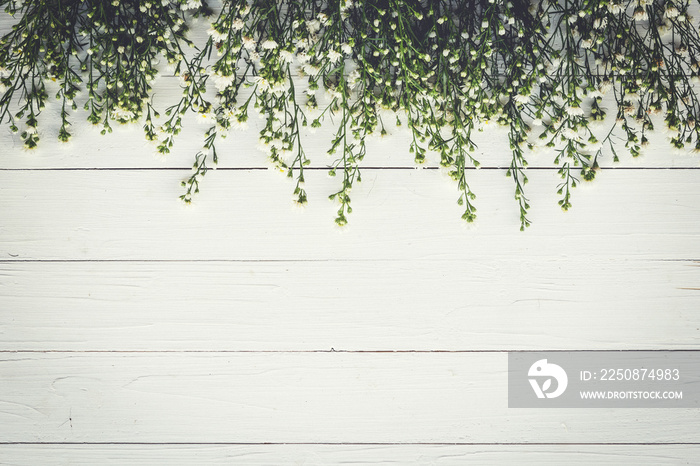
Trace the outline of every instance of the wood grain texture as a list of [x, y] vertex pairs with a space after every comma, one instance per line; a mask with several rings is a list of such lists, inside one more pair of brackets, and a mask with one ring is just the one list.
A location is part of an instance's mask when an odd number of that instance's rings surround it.
[[287, 465], [322, 466], [337, 464], [352, 466], [368, 465], [399, 466], [410, 464], [426, 466], [444, 466], [474, 464], [490, 466], [507, 464], [570, 465], [618, 465], [622, 462], [653, 466], [696, 464], [696, 460], [700, 453], [700, 446], [676, 445], [519, 445], [512, 446], [502, 445], [455, 446], [435, 445], [193, 445], [0, 445], [0, 464], [11, 466], [60, 465], [122, 465], [126, 463], [138, 466], [158, 464], [179, 465], [183, 464], [202, 465], [234, 464], [244, 466], [280, 464]]
[[513, 443], [615, 443], [619, 442], [654, 443], [700, 442], [700, 420], [697, 409], [513, 409], [507, 407], [507, 355], [503, 353], [335, 353], [137, 354], [6, 354], [0, 356], [0, 437], [6, 442], [149, 442], [395, 443]]
[[284, 262], [0, 262], [0, 350], [199, 351], [342, 351], [451, 350], [694, 349], [700, 345], [700, 292], [691, 288], [700, 282], [700, 266], [686, 261], [606, 260], [508, 260], [432, 261]]
[[307, 176], [310, 207], [297, 212], [290, 199], [293, 186], [283, 175], [269, 171], [217, 172], [207, 175], [195, 205], [187, 207], [177, 197], [184, 172], [141, 171], [33, 172], [0, 172], [0, 218], [0, 257], [9, 260], [104, 260], [108, 259], [211, 260], [314, 260], [447, 259], [468, 261], [478, 257], [507, 258], [572, 258], [700, 259], [700, 170], [648, 171], [610, 170], [593, 185], [585, 184], [577, 189], [574, 208], [563, 214], [556, 203], [557, 174], [546, 171], [531, 170], [528, 195], [533, 206], [530, 217], [534, 225], [524, 233], [519, 232], [518, 212], [510, 180], [499, 170], [479, 170], [471, 176], [480, 216], [472, 229], [465, 228], [454, 184], [434, 170], [390, 170], [366, 172], [362, 184], [353, 191], [354, 209], [348, 228], [339, 229], [333, 222], [336, 206], [325, 198], [337, 188], [337, 180], [312, 170]]

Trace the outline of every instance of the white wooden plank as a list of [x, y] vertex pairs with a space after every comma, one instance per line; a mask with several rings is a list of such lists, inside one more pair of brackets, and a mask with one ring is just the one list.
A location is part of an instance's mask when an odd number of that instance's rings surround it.
[[679, 349], [693, 349], [700, 346], [700, 263], [687, 262], [610, 260], [545, 260], [520, 258], [513, 260], [317, 262], [156, 262], [0, 263], [0, 350], [108, 350], [287, 351], [310, 350], [416, 350]]
[[290, 200], [293, 182], [273, 171], [216, 172], [208, 174], [193, 206], [185, 206], [177, 197], [182, 192], [178, 182], [186, 172], [156, 171], [0, 172], [0, 218], [0, 257], [4, 259], [325, 259], [370, 260], [406, 258], [472, 260], [476, 257], [508, 258], [527, 257], [643, 258], [676, 259], [700, 258], [700, 170], [606, 170], [594, 184], [585, 184], [576, 189], [573, 209], [563, 214], [556, 203], [557, 175], [546, 171], [531, 170], [528, 188], [533, 226], [521, 234], [511, 181], [499, 170], [476, 170], [470, 177], [480, 216], [473, 228], [465, 228], [454, 183], [434, 170], [369, 171], [353, 192], [353, 211], [348, 228], [338, 228], [333, 222], [336, 206], [325, 198], [338, 188], [338, 180], [315, 171], [307, 174], [308, 208], [296, 211]]
[[621, 443], [700, 442], [700, 418], [694, 409], [507, 409], [506, 353], [269, 353], [145, 354], [141, 353], [101, 354], [4, 354], [0, 356], [0, 437], [6, 442], [114, 442], [367, 443], [456, 443]]
[[[191, 116], [185, 118], [183, 128], [171, 153], [166, 155], [157, 154], [156, 145], [145, 140], [141, 124], [116, 125], [112, 134], [102, 136], [97, 128], [84, 120], [87, 116], [80, 112], [73, 114], [71, 131], [74, 136], [67, 144], [56, 140], [61, 121], [61, 102], [50, 100], [40, 118], [40, 135], [42, 139], [38, 148], [30, 151], [24, 149], [19, 134], [12, 134], [4, 123], [0, 129], [0, 145], [3, 149], [0, 164], [1, 169], [51, 168], [189, 168], [194, 160], [194, 156], [201, 148], [208, 125], [202, 125]], [[626, 153], [622, 143], [616, 150], [621, 159], [620, 163], [613, 163], [611, 153], [607, 148], [599, 162], [604, 167], [687, 167], [700, 168], [700, 157], [691, 151], [674, 149], [664, 131], [660, 130], [650, 135], [648, 146], [644, 148], [642, 156], [635, 158]], [[231, 131], [228, 137], [217, 144], [220, 168], [269, 167], [266, 154], [259, 149], [259, 131], [265, 127], [264, 120], [257, 114], [251, 113], [248, 131]], [[395, 117], [386, 117], [385, 126], [390, 134], [383, 137], [378, 134], [369, 137], [366, 157], [362, 163], [365, 167], [415, 167], [413, 156], [409, 151], [411, 136], [405, 124], [401, 127], [395, 126]], [[474, 156], [485, 167], [509, 167], [512, 157], [506, 129], [492, 122], [481, 132], [474, 132], [473, 139], [476, 145]], [[337, 157], [326, 154], [337, 128], [331, 120], [327, 120], [321, 129], [303, 131], [304, 148], [314, 167], [325, 167], [331, 165]], [[181, 95], [178, 77], [161, 77], [154, 84], [154, 105], [161, 110], [179, 100]], [[554, 167], [555, 150], [539, 147], [533, 152], [525, 152], [531, 167]], [[432, 152], [424, 166], [438, 167], [439, 156]], [[607, 134], [611, 121], [599, 125], [599, 132]], [[301, 99], [307, 83], [300, 82], [297, 87]], [[615, 103], [608, 98], [602, 106], [614, 108]], [[663, 120], [658, 120], [656, 127], [663, 128]], [[537, 141], [537, 134], [532, 134], [532, 142]]]
[[483, 465], [526, 464], [551, 465], [619, 465], [621, 460], [638, 465], [652, 466], [694, 464], [700, 455], [700, 446], [694, 445], [516, 445], [482, 445], [474, 446], [450, 445], [164, 445], [0, 445], [0, 464], [21, 466], [50, 465], [122, 465], [126, 463], [135, 465], [170, 464], [206, 464], [269, 465], [273, 464], [319, 466], [334, 464], [353, 465], [418, 465], [445, 466], [472, 463]]

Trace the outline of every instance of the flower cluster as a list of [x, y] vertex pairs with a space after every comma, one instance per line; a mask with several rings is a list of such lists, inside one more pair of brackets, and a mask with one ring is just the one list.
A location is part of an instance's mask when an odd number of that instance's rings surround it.
[[102, 133], [110, 132], [112, 123], [126, 123], [140, 121], [145, 115], [145, 132], [150, 139], [156, 138], [151, 116], [157, 115], [150, 102], [151, 83], [157, 75], [156, 65], [161, 56], [177, 69], [183, 66], [183, 48], [191, 45], [185, 36], [188, 29], [184, 10], [201, 7], [201, 2], [185, 1], [152, 1], [142, 2], [133, 0], [93, 1], [68, 1], [46, 0], [30, 2], [12, 0], [0, 2], [5, 11], [17, 19], [11, 31], [0, 38], [0, 122], [8, 122], [12, 132], [20, 131], [26, 147], [33, 148], [38, 144], [37, 117], [45, 106], [54, 82], [59, 84], [54, 97], [62, 104], [61, 117], [62, 121], [58, 136], [64, 142], [71, 138], [69, 110], [77, 110], [78, 95], [87, 94], [81, 101], [90, 122], [101, 127]]
[[[468, 170], [479, 167], [472, 136], [491, 120], [507, 128], [512, 157], [506, 174], [513, 179], [522, 230], [528, 226], [526, 149], [540, 145], [553, 148], [562, 181], [557, 188], [564, 211], [571, 207], [571, 190], [581, 179], [593, 180], [601, 157], [610, 152], [616, 161], [619, 135], [630, 154], [639, 155], [660, 114], [675, 147], [700, 149], [699, 104], [695, 83], [700, 75], [700, 36], [686, 0], [379, 0], [326, 2], [319, 0], [224, 0], [211, 7], [201, 0], [128, 1], [36, 1], [0, 0], [6, 12], [20, 17], [9, 33], [0, 38], [0, 121], [19, 131], [28, 148], [38, 143], [37, 117], [48, 97], [46, 80], [58, 81], [63, 122], [58, 139], [70, 138], [68, 114], [80, 92], [87, 92], [88, 120], [110, 131], [110, 122], [143, 121], [147, 138], [158, 141], [158, 151], [168, 153], [188, 111], [209, 125], [191, 176], [183, 182], [186, 203], [199, 189], [200, 179], [218, 159], [215, 143], [233, 129], [246, 129], [250, 111], [258, 111], [266, 121], [258, 139], [271, 164], [295, 179], [295, 202], [305, 205], [304, 169], [310, 162], [303, 147], [302, 130], [331, 122], [336, 132], [327, 149], [334, 159], [328, 172], [342, 178], [338, 191], [329, 196], [339, 204], [336, 222], [343, 226], [351, 212], [351, 187], [361, 180], [360, 165], [366, 154], [366, 138], [373, 133], [384, 134], [387, 118], [411, 132], [410, 152], [419, 165], [431, 150], [457, 184], [466, 222], [476, 219], [475, 195], [468, 184]], [[149, 95], [158, 60], [164, 58], [180, 78], [184, 96], [165, 110], [165, 121], [156, 127]], [[212, 19], [205, 43], [193, 44], [186, 37], [189, 17], [201, 15]], [[617, 105], [613, 110], [604, 107], [605, 94]]]

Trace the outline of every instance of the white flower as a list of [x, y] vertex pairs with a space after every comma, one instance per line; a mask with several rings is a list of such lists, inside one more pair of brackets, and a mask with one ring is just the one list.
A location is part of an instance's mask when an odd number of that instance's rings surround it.
[[658, 31], [660, 35], [664, 35], [670, 31], [671, 31], [672, 27], [672, 25], [669, 21], [665, 19], [662, 24], [657, 27], [657, 31]]
[[231, 26], [232, 30], [237, 31], [243, 29], [244, 25], [244, 23], [240, 18], [233, 21]]
[[524, 104], [528, 103], [531, 97], [524, 95], [519, 94], [514, 96], [514, 99], [517, 103]]
[[580, 107], [576, 106], [571, 106], [566, 109], [567, 114], [571, 116], [583, 116], [584, 112]]
[[310, 46], [310, 41], [305, 38], [301, 39], [294, 39], [293, 42], [296, 48], [296, 52], [300, 52], [304, 50], [307, 50]]
[[272, 87], [271, 85], [271, 92], [276, 95], [279, 96], [287, 92], [288, 88], [288, 83], [285, 81], [275, 83]]
[[260, 138], [257, 145], [258, 150], [259, 150], [269, 155], [271, 154], [272, 150], [272, 149], [269, 142], [262, 138]]
[[563, 137], [568, 140], [580, 141], [580, 137], [576, 131], [570, 128], [565, 128], [561, 133], [562, 137]]
[[256, 42], [255, 41], [252, 37], [246, 36], [242, 38], [242, 40], [243, 46], [246, 50], [251, 51], [255, 50], [256, 46]]
[[532, 121], [532, 126], [543, 126], [543, 121], [541, 119], [537, 118]]
[[302, 68], [303, 72], [307, 74], [307, 75], [314, 76], [320, 71], [320, 67], [314, 66], [308, 63], [303, 63]]
[[248, 122], [243, 120], [242, 116], [237, 116], [232, 119], [231, 122], [231, 128], [238, 130], [242, 130], [243, 131], [248, 129]]
[[265, 50], [273, 50], [277, 48], [278, 47], [278, 43], [276, 41], [268, 39], [262, 43], [262, 48]]
[[234, 75], [225, 76], [217, 73], [214, 78], [214, 83], [216, 88], [220, 91], [224, 91], [228, 87], [232, 85], [234, 81]]
[[3, 67], [0, 67], [0, 78], [5, 78], [10, 77], [11, 73], [10, 71]]
[[644, 21], [648, 20], [648, 16], [646, 11], [644, 8], [640, 7], [635, 10], [634, 15], [634, 19], [637, 21]]
[[309, 33], [314, 34], [320, 30], [321, 25], [320, 21], [316, 20], [311, 20], [306, 23], [307, 28], [309, 32]]
[[187, 0], [185, 3], [184, 1], [180, 4], [180, 8], [183, 10], [197, 9], [201, 7], [203, 5], [202, 4], [201, 0]]
[[251, 80], [257, 85], [257, 89], [261, 92], [265, 92], [270, 90], [271, 88], [270, 84], [268, 80], [260, 76], [256, 76]]
[[327, 57], [331, 63], [336, 63], [341, 57], [342, 59], [342, 54], [341, 54], [334, 50], [329, 50], [327, 53]]
[[678, 10], [672, 5], [670, 5], [666, 8], [665, 12], [665, 16], [670, 19], [672, 19], [678, 16], [679, 14]]
[[281, 50], [279, 54], [281, 62], [284, 63], [291, 63], [293, 59], [293, 53], [287, 50]]
[[336, 99], [340, 99], [342, 98], [342, 94], [338, 91], [335, 89], [328, 88], [330, 89], [326, 89], [326, 93], [331, 100]]
[[115, 107], [112, 111], [112, 118], [120, 122], [125, 122], [133, 120], [135, 118], [135, 114], [131, 111], [120, 107]]
[[226, 33], [221, 33], [214, 28], [212, 26], [207, 32], [215, 41], [219, 42], [224, 40], [228, 37]]
[[608, 3], [607, 8], [611, 14], [619, 14], [623, 12], [624, 10], [622, 6], [623, 5], [612, 3]]
[[348, 55], [352, 54], [353, 49], [352, 48], [349, 44], [345, 43], [342, 43], [340, 46], [341, 50], [343, 53]]
[[278, 151], [278, 155], [280, 159], [281, 159], [287, 164], [291, 164], [295, 158], [295, 154], [293, 151], [286, 148], [282, 148], [282, 149]]

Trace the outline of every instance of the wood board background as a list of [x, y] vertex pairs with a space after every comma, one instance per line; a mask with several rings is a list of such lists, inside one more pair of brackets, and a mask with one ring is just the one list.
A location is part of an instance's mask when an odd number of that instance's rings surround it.
[[[44, 139], [38, 151], [25, 152], [18, 137], [0, 128], [0, 460], [0, 464], [427, 464], [696, 464], [700, 453], [700, 414], [697, 409], [519, 410], [507, 409], [507, 350], [700, 349], [700, 158], [670, 149], [661, 132], [641, 159], [626, 158], [613, 169], [608, 157], [596, 182], [575, 189], [574, 209], [563, 214], [556, 204], [557, 173], [547, 152], [530, 155], [531, 228], [521, 234], [510, 180], [504, 177], [509, 155], [501, 128], [489, 128], [480, 136], [478, 154], [484, 168], [469, 174], [480, 212], [476, 225], [464, 227], [452, 182], [430, 160], [424, 169], [414, 170], [405, 133], [372, 140], [363, 168], [363, 183], [354, 188], [350, 224], [341, 230], [333, 224], [334, 205], [325, 199], [338, 185], [326, 175], [328, 130], [306, 135], [306, 149], [314, 162], [308, 174], [309, 206], [301, 211], [292, 207], [290, 180], [270, 169], [256, 145], [255, 121], [249, 133], [233, 133], [221, 147], [221, 168], [208, 174], [192, 207], [177, 199], [205, 128], [187, 124], [171, 156], [155, 156], [137, 127], [120, 127], [104, 138], [86, 123], [76, 124], [74, 142], [62, 145], [52, 139], [54, 108], [46, 109]], [[178, 92], [175, 78], [163, 77], [158, 86], [163, 105]]]

